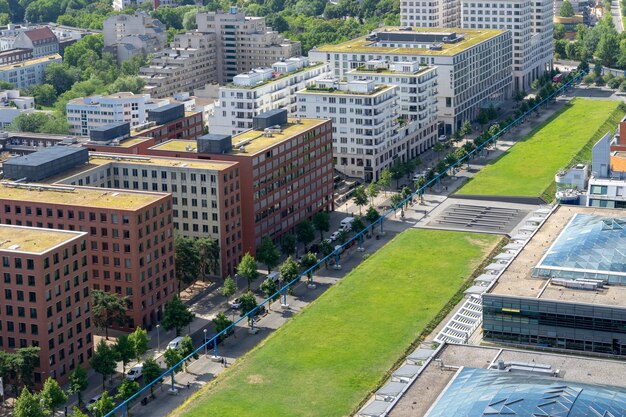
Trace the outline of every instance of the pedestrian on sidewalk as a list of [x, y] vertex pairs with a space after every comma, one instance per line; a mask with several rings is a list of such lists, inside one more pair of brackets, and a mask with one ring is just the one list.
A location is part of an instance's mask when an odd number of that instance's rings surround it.
[[223, 356], [221, 359], [221, 363], [222, 367], [225, 367], [225, 359]]
[[190, 383], [188, 380], [187, 385], [187, 389], [190, 389]]

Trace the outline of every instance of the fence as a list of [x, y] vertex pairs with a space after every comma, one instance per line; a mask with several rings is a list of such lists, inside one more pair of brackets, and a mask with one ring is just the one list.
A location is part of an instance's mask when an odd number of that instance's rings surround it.
[[288, 288], [292, 285], [324, 265], [327, 260], [335, 257], [335, 265], [339, 265], [340, 255], [344, 249], [350, 247], [358, 239], [359, 248], [362, 248], [364, 236], [379, 227], [381, 233], [384, 233], [384, 220], [389, 216], [409, 203], [416, 195], [421, 198], [426, 188], [439, 184], [440, 180], [446, 176], [448, 172], [463, 164], [479, 152], [484, 152], [486, 146], [496, 142], [498, 138], [508, 132], [541, 106], [561, 94], [569, 87], [576, 84], [586, 74], [581, 70], [577, 75], [531, 108], [487, 140], [454, 163], [447, 166], [445, 170], [437, 175], [404, 199], [342, 245], [338, 245], [331, 253], [325, 256], [314, 265], [298, 275], [295, 279], [285, 285], [269, 297], [265, 299], [253, 309], [215, 335], [175, 365], [167, 370], [159, 377], [147, 384], [136, 393], [120, 404], [103, 417], [114, 417], [119, 410], [125, 417], [131, 402], [142, 396], [153, 386], [169, 376], [171, 380], [171, 391], [175, 393], [175, 376], [176, 370], [182, 367], [184, 363], [211, 345], [215, 356], [217, 352], [217, 339], [223, 335], [225, 336], [232, 331], [237, 324], [244, 320], [249, 320], [251, 330], [254, 330], [254, 318], [259, 309], [266, 304], [270, 303], [278, 297], [284, 297], [284, 305], [286, 301]]

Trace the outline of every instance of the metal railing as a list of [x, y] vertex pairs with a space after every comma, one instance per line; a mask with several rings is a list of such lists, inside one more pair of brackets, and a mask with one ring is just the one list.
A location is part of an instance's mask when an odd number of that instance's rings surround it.
[[547, 103], [561, 94], [569, 87], [578, 82], [585, 75], [586, 71], [580, 71], [576, 76], [549, 95], [488, 139], [454, 163], [447, 166], [445, 170], [437, 175], [382, 215], [376, 220], [342, 244], [337, 247], [329, 254], [320, 259], [317, 263], [301, 273], [291, 281], [282, 287], [269, 297], [265, 299], [253, 309], [216, 334], [191, 353], [154, 380], [144, 386], [136, 393], [121, 403], [103, 417], [110, 417], [115, 416], [117, 412], [121, 412], [123, 417], [127, 415], [129, 404], [143, 395], [153, 386], [169, 376], [171, 380], [171, 391], [175, 393], [175, 378], [176, 370], [180, 369], [188, 361], [211, 345], [215, 356], [217, 355], [217, 348], [218, 338], [226, 336], [233, 331], [235, 326], [244, 320], [249, 320], [251, 330], [254, 330], [254, 318], [262, 307], [283, 296], [283, 303], [286, 304], [287, 295], [289, 287], [324, 265], [326, 261], [335, 258], [335, 265], [339, 265], [341, 252], [353, 245], [358, 238], [359, 249], [363, 247], [364, 236], [374, 231], [376, 227], [380, 227], [380, 233], [384, 233], [384, 220], [399, 209], [403, 210], [405, 205], [410, 202], [416, 196], [421, 197], [427, 187], [439, 184], [440, 180], [446, 176], [448, 172], [465, 163], [478, 152], [483, 152], [486, 146], [496, 143], [497, 139], [519, 124], [542, 105]]

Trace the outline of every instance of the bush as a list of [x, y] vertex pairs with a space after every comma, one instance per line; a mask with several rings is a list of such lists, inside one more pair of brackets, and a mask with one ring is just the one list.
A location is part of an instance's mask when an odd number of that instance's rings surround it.
[[606, 84], [604, 79], [601, 77], [597, 77], [595, 81], [595, 85], [598, 86], [604, 86]]
[[608, 81], [607, 82], [608, 87], [612, 89], [618, 89], [622, 82], [624, 82], [624, 77], [615, 77]]
[[589, 85], [593, 84], [594, 83], [596, 78], [595, 74], [588, 74], [584, 76], [582, 80], [582, 83]]
[[626, 92], [626, 80], [622, 82], [619, 87], [619, 91], [622, 92]]

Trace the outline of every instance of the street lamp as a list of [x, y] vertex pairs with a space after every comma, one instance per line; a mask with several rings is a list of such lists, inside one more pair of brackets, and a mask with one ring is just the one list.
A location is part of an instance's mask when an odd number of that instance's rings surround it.
[[157, 337], [158, 343], [157, 348], [157, 352], [160, 352], [160, 324], [158, 324], [156, 325], [157, 333]]
[[206, 356], [208, 356], [208, 353], [207, 348], [208, 350], [207, 341], [207, 330], [206, 327], [203, 331], [204, 335], [205, 355]]

